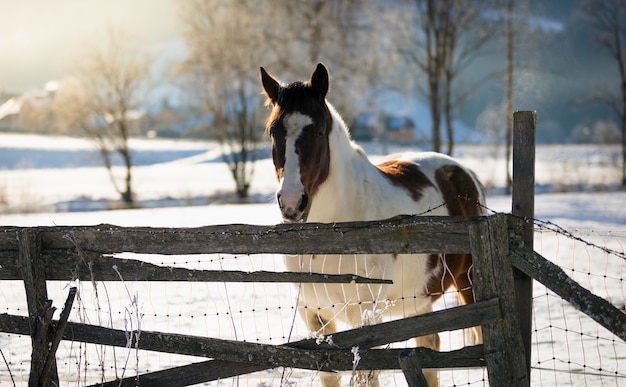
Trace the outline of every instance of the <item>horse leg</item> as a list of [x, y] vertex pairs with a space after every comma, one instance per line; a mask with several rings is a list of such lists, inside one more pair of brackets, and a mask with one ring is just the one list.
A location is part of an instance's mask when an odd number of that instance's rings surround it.
[[[475, 298], [472, 283], [472, 259], [470, 254], [446, 254], [438, 257], [443, 269], [442, 276], [436, 281], [431, 282], [428, 289], [430, 294], [436, 295], [437, 298], [447, 290], [451, 286], [455, 286], [462, 305], [470, 304], [475, 302]], [[480, 326], [464, 331], [469, 337], [469, 342], [474, 345], [482, 343], [482, 331]]]
[[[458, 291], [459, 297], [463, 305], [474, 303], [476, 301], [472, 285], [472, 276], [471, 255], [467, 254], [459, 254], [457, 259], [458, 259], [463, 263], [458, 266], [456, 271], [454, 274], [455, 279], [454, 284]], [[477, 345], [483, 343], [482, 334], [482, 330], [480, 326], [470, 328], [468, 334], [470, 344]]]
[[[423, 347], [432, 349], [436, 351], [440, 351], [440, 338], [438, 334], [432, 334], [414, 338], [414, 340], [416, 347]], [[424, 371], [424, 376], [426, 380], [429, 387], [439, 386], [439, 382], [438, 371]], [[427, 313], [432, 312], [432, 304], [429, 304], [417, 313], [411, 313], [408, 317], [415, 315], [419, 315]]]
[[[472, 289], [467, 290], [471, 285], [471, 281], [466, 274], [460, 276], [461, 281], [458, 283], [459, 289], [459, 296], [463, 305], [471, 304], [475, 302], [475, 298]], [[470, 344], [475, 345], [482, 344], [483, 340], [481, 326], [476, 326], [464, 331], [466, 334], [465, 338], [469, 336], [469, 340]]]
[[[373, 302], [372, 308], [366, 308], [362, 304], [358, 306], [354, 306], [346, 310], [346, 319], [352, 327], [359, 327], [369, 325], [374, 325], [382, 322], [382, 309], [384, 309], [384, 304], [377, 302]], [[362, 387], [378, 387], [379, 383], [378, 376], [380, 372], [376, 370], [364, 370], [353, 373], [350, 385]]]
[[[318, 314], [307, 308], [300, 309], [301, 315], [309, 331], [314, 333], [317, 335], [322, 335], [325, 337], [336, 332], [336, 325], [333, 320], [327, 321]], [[338, 373], [326, 372], [322, 372], [320, 376], [322, 386], [327, 387], [339, 387], [341, 384], [341, 375]]]
[[[319, 335], [327, 336], [337, 331], [336, 330], [335, 320], [326, 320], [317, 314], [312, 312], [308, 309], [301, 309], [305, 321], [309, 330]], [[375, 307], [373, 312], [369, 313], [359, 306], [345, 309], [346, 314], [345, 318], [351, 326], [355, 327], [375, 324], [380, 322], [380, 315], [375, 312]], [[351, 385], [367, 387], [379, 387], [378, 375], [378, 371], [369, 370], [367, 371], [357, 371], [352, 381]], [[337, 373], [322, 372], [320, 376], [323, 387], [339, 387], [341, 384], [341, 375]]]

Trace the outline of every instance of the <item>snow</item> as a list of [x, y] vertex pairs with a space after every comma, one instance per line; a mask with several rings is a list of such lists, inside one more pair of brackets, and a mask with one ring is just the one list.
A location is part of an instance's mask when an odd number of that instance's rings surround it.
[[[7, 213], [0, 215], [0, 225], [31, 226], [115, 224], [123, 226], [185, 227], [232, 223], [275, 224], [281, 219], [271, 197], [276, 185], [271, 161], [265, 157], [257, 163], [252, 188], [256, 204], [216, 204], [215, 194], [232, 191], [233, 185], [228, 170], [219, 160], [219, 148], [211, 142], [156, 140], [134, 140], [133, 147], [139, 152], [153, 152], [154, 160], [135, 168], [136, 191], [142, 205], [163, 203], [163, 198], [182, 198], [191, 202], [200, 197], [213, 204], [109, 211], [71, 212], [53, 212], [60, 202], [74, 201], [82, 196], [88, 203], [98, 199], [113, 200], [117, 198], [102, 167], [59, 163], [57, 168], [29, 166], [28, 160], [4, 164], [0, 174], [0, 211], [3, 202]], [[121, 329], [139, 329], [277, 344], [305, 337], [309, 334], [295, 314], [296, 287], [288, 284], [106, 283], [49, 282], [48, 291], [56, 306], [60, 306], [66, 297], [68, 285], [79, 286], [79, 295], [71, 319]], [[626, 192], [614, 190], [619, 180], [619, 169], [616, 165], [618, 147], [574, 146], [540, 146], [537, 150], [537, 175], [536, 218], [549, 223], [536, 231], [535, 250], [558, 264], [582, 285], [617, 306], [624, 305], [626, 260], [549, 229], [554, 222], [583, 240], [624, 254], [626, 243]], [[536, 282], [534, 288], [532, 385], [626, 385], [626, 345]], [[121, 375], [126, 364], [126, 376], [201, 360], [189, 357], [140, 352], [138, 363], [132, 349], [80, 345], [64, 341], [59, 351], [59, 370], [65, 384], [85, 385], [97, 382], [103, 373], [107, 379]], [[282, 257], [270, 255], [237, 256], [225, 255], [173, 256], [121, 254], [125, 257], [146, 260], [157, 264], [207, 269], [242, 270], [283, 270]], [[511, 198], [502, 194], [502, 150], [491, 145], [459, 146], [456, 156], [473, 169], [490, 188], [487, 205], [492, 211], [509, 212]], [[88, 141], [71, 138], [0, 134], [0, 164], [9, 150], [20, 150], [23, 157], [53, 150], [57, 161], [63, 154], [93, 149]], [[0, 385], [11, 384], [11, 375], [19, 386], [26, 384], [30, 359], [28, 338], [0, 333], [0, 348], [9, 365], [0, 362]], [[0, 287], [0, 313], [27, 314], [23, 285], [17, 281], [4, 281]], [[486, 384], [486, 373], [480, 370], [441, 372], [442, 385]], [[245, 385], [281, 385], [281, 369], [240, 378], [239, 383]], [[293, 384], [318, 385], [318, 373], [290, 370], [285, 377]], [[443, 351], [463, 346], [462, 334], [441, 334]], [[383, 385], [406, 385], [401, 373], [385, 373], [380, 377]], [[382, 144], [367, 144], [363, 147], [375, 159], [382, 157]], [[451, 293], [435, 305], [440, 308], [456, 304]], [[346, 374], [342, 384], [346, 386], [350, 377]], [[573, 192], [550, 192], [564, 188]], [[229, 380], [212, 385], [233, 384]], [[391, 146], [392, 151], [405, 149]]]

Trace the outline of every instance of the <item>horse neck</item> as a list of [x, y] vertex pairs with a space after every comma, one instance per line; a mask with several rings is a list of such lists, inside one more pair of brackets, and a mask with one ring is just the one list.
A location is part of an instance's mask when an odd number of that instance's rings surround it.
[[321, 186], [313, 201], [309, 220], [323, 222], [353, 220], [355, 212], [360, 213], [364, 209], [356, 210], [351, 206], [346, 205], [346, 199], [352, 202], [363, 196], [362, 187], [356, 181], [375, 181], [382, 176], [377, 168], [371, 163], [362, 149], [352, 140], [346, 125], [341, 117], [329, 103], [328, 105], [333, 121], [333, 126], [330, 137], [330, 172], [328, 178]]

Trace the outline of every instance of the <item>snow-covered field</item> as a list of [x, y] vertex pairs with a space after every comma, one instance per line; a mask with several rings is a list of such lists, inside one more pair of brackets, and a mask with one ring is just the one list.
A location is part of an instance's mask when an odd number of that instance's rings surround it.
[[[104, 209], [120, 197], [113, 188], [105, 169], [100, 167], [99, 156], [90, 142], [83, 139], [0, 133], [0, 213], [19, 212], [65, 211], [70, 207], [69, 200], [77, 208]], [[206, 203], [219, 194], [234, 192], [234, 187], [231, 176], [221, 159], [219, 146], [213, 142], [133, 139], [130, 146], [134, 149], [133, 188], [137, 198], [144, 207], [158, 205], [168, 198], [190, 203]], [[538, 192], [615, 190], [620, 178], [620, 148], [616, 145], [572, 145], [566, 146], [544, 145], [537, 148], [536, 180]], [[504, 151], [500, 145], [459, 145], [454, 155], [476, 172], [491, 192], [502, 192], [501, 188], [505, 180]], [[271, 201], [276, 182], [268, 150], [261, 153], [266, 156], [257, 162], [251, 188], [251, 195]], [[386, 148], [390, 152], [405, 151], [407, 147], [377, 144], [364, 144], [364, 149], [374, 159], [379, 159]], [[123, 177], [122, 167], [113, 169], [118, 179]]]
[[[0, 225], [89, 225], [105, 223], [127, 226], [184, 227], [234, 223], [273, 224], [280, 221], [271, 197], [276, 184], [270, 159], [258, 161], [251, 191], [261, 204], [215, 204], [129, 210], [78, 212], [50, 212], [60, 203], [83, 197], [87, 203], [99, 199], [113, 200], [117, 198], [103, 169], [95, 165], [92, 148], [88, 142], [76, 139], [0, 134], [0, 207], [6, 214], [0, 216]], [[71, 283], [79, 287], [79, 295], [71, 319], [122, 329], [136, 329], [275, 343], [298, 339], [309, 335], [294, 314], [297, 288], [284, 284], [209, 284], [124, 282], [119, 283]], [[558, 224], [586, 241], [623, 253], [626, 245], [626, 193], [614, 190], [619, 180], [618, 147], [574, 146], [540, 146], [537, 150], [537, 179], [536, 218]], [[532, 385], [626, 385], [626, 344], [535, 283]], [[133, 146], [142, 161], [135, 169], [136, 193], [145, 208], [167, 197], [199, 202], [197, 198], [215, 198], [216, 193], [233, 191], [229, 172], [219, 160], [218, 147], [207, 142], [135, 140]], [[558, 264], [584, 286], [620, 307], [626, 299], [626, 260], [549, 230], [537, 230], [534, 249]], [[127, 376], [203, 359], [133, 351], [63, 342], [58, 362], [63, 385], [85, 385], [123, 374]], [[456, 156], [473, 169], [491, 189], [487, 206], [495, 211], [509, 211], [511, 198], [499, 193], [504, 174], [500, 149], [488, 145], [460, 146]], [[207, 269], [282, 270], [282, 258], [277, 256], [128, 256], [163, 264]], [[0, 385], [26, 385], [29, 366], [29, 338], [0, 333], [0, 348], [7, 361], [0, 361]], [[220, 385], [281, 385], [281, 378], [295, 385], [318, 385], [317, 373], [290, 370], [269, 372], [216, 383]], [[25, 296], [20, 282], [0, 282], [0, 313], [26, 314]], [[486, 373], [480, 370], [441, 372], [442, 385], [486, 384]], [[49, 295], [59, 307], [67, 295], [68, 283], [49, 282]], [[442, 351], [462, 347], [462, 334], [442, 334]], [[407, 385], [401, 374], [383, 373], [383, 385]], [[381, 157], [382, 146], [367, 143], [365, 149], [374, 158]], [[436, 305], [440, 309], [455, 304], [451, 294]], [[555, 190], [572, 191], [565, 193], [549, 193]], [[347, 386], [348, 375], [342, 381]]]

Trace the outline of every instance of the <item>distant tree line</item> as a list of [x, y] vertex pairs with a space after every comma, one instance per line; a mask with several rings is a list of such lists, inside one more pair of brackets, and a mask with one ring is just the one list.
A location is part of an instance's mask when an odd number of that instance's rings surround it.
[[[427, 101], [430, 110], [432, 150], [453, 154], [455, 142], [455, 123], [465, 101], [482, 86], [495, 83], [503, 85], [502, 108], [495, 119], [494, 132], [510, 151], [512, 112], [518, 108], [518, 90], [525, 91], [525, 82], [531, 74], [547, 70], [525, 58], [537, 47], [542, 26], [533, 15], [534, 2], [510, 0], [406, 0], [392, 3], [368, 0], [357, 3], [342, 0], [298, 2], [236, 0], [238, 1], [194, 0], [185, 12], [191, 53], [185, 65], [186, 75], [193, 74], [190, 90], [195, 93], [199, 87], [210, 91], [213, 113], [223, 125], [213, 125], [213, 130], [223, 131], [241, 126], [243, 117], [232, 107], [248, 108], [246, 122], [253, 128], [260, 112], [250, 108], [256, 100], [245, 87], [256, 84], [256, 68], [261, 64], [290, 81], [302, 78], [312, 64], [322, 60], [330, 67], [334, 76], [330, 99], [350, 122], [364, 105], [376, 104], [377, 94], [387, 90], [395, 90], [408, 97]], [[601, 101], [612, 107], [621, 122], [621, 135], [626, 161], [626, 84], [624, 53], [626, 0], [582, 0], [580, 9], [597, 32], [597, 43], [606, 48], [618, 65], [617, 78], [620, 97]], [[597, 123], [588, 139], [602, 142], [615, 137], [610, 125]], [[477, 63], [499, 60], [502, 66], [485, 66], [488, 70], [476, 72]], [[250, 130], [249, 138], [253, 141], [259, 132]], [[238, 149], [243, 149], [247, 141], [238, 141]], [[626, 186], [626, 162], [624, 162], [624, 182]]]
[[584, 0], [581, 7], [584, 16], [584, 20], [592, 26], [595, 32], [595, 41], [610, 57], [616, 66], [617, 74], [614, 85], [605, 85], [605, 89], [591, 94], [589, 100], [608, 106], [618, 118], [621, 135], [622, 155], [622, 187], [626, 187], [626, 0]]
[[[394, 91], [401, 95], [426, 101], [430, 112], [432, 149], [452, 154], [454, 150], [457, 119], [469, 97], [487, 85], [499, 84], [504, 92], [501, 106], [482, 106], [485, 128], [510, 149], [510, 124], [512, 110], [517, 109], [517, 87], [529, 71], [541, 71], [525, 60], [524, 50], [531, 50], [528, 40], [532, 10], [525, 2], [510, 0], [405, 0], [394, 2], [375, 1], [316, 0], [303, 2], [236, 0], [190, 0], [180, 4], [188, 55], [177, 67], [173, 76], [187, 96], [187, 105], [199, 116], [196, 126], [220, 143], [224, 159], [232, 174], [237, 195], [247, 197], [262, 134], [263, 121], [266, 115], [258, 83], [258, 68], [262, 65], [287, 82], [302, 79], [314, 63], [322, 61], [332, 70], [333, 78], [330, 100], [352, 125], [359, 113], [377, 105], [380, 93]], [[111, 32], [101, 45], [86, 53], [77, 66], [71, 87], [66, 85], [57, 92], [53, 109], [59, 128], [79, 128], [97, 144], [104, 163], [111, 170], [111, 154], [117, 154], [124, 160], [126, 176], [111, 176], [125, 202], [133, 206], [132, 175], [132, 155], [128, 147], [132, 112], [143, 103], [148, 89], [148, 61], [130, 41]], [[575, 132], [576, 138], [594, 140], [621, 137], [626, 159], [626, 83], [624, 53], [626, 0], [583, 0], [581, 9], [597, 33], [597, 42], [617, 62], [616, 85], [607, 86], [607, 92], [590, 96], [590, 102], [607, 103], [615, 112], [620, 123], [617, 135], [610, 125], [581, 125]], [[484, 63], [499, 62], [501, 66], [483, 66], [485, 71], [475, 71]]]

